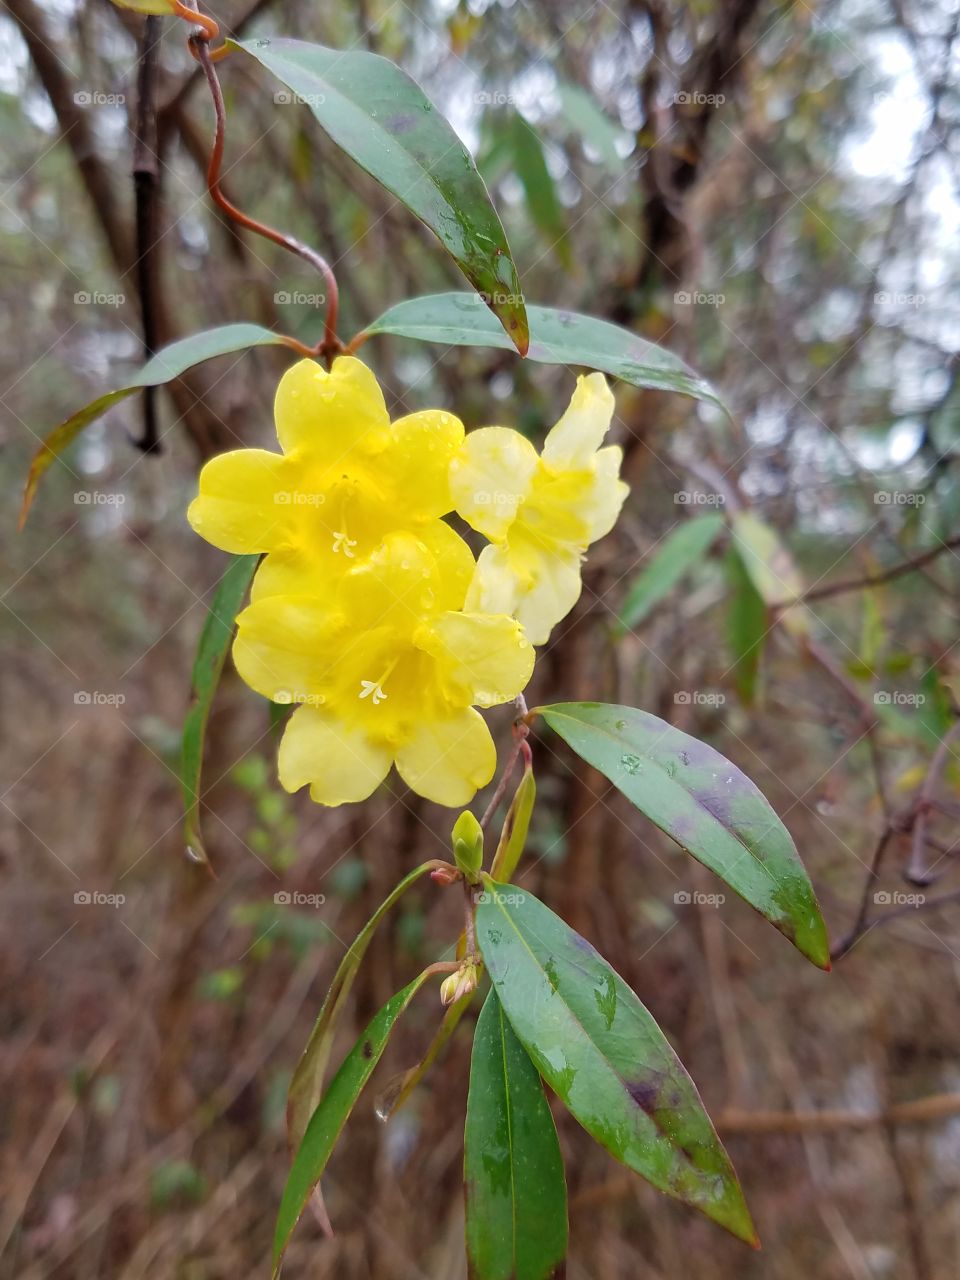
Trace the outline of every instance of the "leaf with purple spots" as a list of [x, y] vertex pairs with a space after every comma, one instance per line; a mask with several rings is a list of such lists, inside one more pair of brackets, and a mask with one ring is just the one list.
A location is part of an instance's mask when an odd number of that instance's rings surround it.
[[823, 919], [811, 883], [788, 831], [756, 785], [716, 750], [652, 715], [631, 707], [593, 703], [567, 703], [538, 708], [538, 714], [588, 763], [604, 774], [635, 806], [769, 920], [817, 966], [830, 969], [829, 944]]
[[498, 884], [486, 876], [476, 915], [477, 939], [496, 994], [514, 1033], [538, 1071], [586, 1131], [611, 1154], [664, 1193], [695, 1208], [744, 1241], [756, 1245], [756, 1233], [735, 1174], [692, 1081], [653, 1018], [627, 984], [591, 946], [539, 900], [514, 886]]

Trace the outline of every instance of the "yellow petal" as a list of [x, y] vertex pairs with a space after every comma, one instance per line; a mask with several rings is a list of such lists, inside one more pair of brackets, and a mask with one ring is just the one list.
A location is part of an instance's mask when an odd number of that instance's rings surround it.
[[496, 751], [488, 728], [478, 712], [470, 707], [447, 718], [421, 720], [415, 726], [410, 737], [397, 749], [396, 764], [401, 777], [415, 792], [434, 802], [451, 807], [462, 807], [469, 803], [478, 789], [490, 782], [496, 767]]
[[277, 702], [322, 705], [329, 686], [331, 670], [342, 648], [341, 621], [321, 599], [290, 596], [258, 600], [241, 612], [237, 619], [237, 634], [233, 647], [234, 664], [242, 679], [257, 692]]
[[296, 710], [286, 725], [279, 752], [278, 769], [281, 785], [291, 793], [310, 783], [310, 796], [316, 803], [331, 806], [365, 800], [386, 777], [392, 762], [392, 753], [388, 747], [372, 740], [359, 728], [335, 719], [326, 711], [304, 705]]
[[475, 557], [469, 546], [459, 534], [442, 520], [435, 520], [417, 528], [417, 537], [428, 549], [434, 560], [436, 568], [435, 580], [432, 585], [434, 596], [432, 612], [461, 609], [475, 568]]
[[280, 381], [275, 400], [275, 417], [278, 438], [285, 453], [300, 450], [331, 463], [356, 447], [363, 447], [372, 453], [387, 447], [389, 420], [382, 392], [372, 371], [356, 357], [343, 356], [335, 359], [329, 373], [314, 360], [305, 359], [288, 369]]
[[528, 540], [512, 535], [508, 546], [489, 546], [481, 553], [466, 601], [466, 608], [470, 611], [508, 613], [520, 622], [531, 645], [546, 644], [552, 628], [574, 608], [581, 591], [580, 556], [575, 550], [557, 549], [546, 551]]
[[609, 428], [615, 406], [615, 400], [602, 373], [578, 377], [576, 388], [567, 409], [546, 437], [542, 455], [545, 462], [554, 467], [583, 467], [589, 465]]
[[345, 571], [351, 567], [351, 562], [343, 557], [306, 552], [297, 546], [273, 552], [265, 557], [259, 566], [253, 580], [250, 593], [251, 602], [255, 603], [272, 596], [314, 596], [323, 600], [332, 601], [339, 581]]
[[595, 467], [589, 488], [578, 509], [588, 526], [588, 541], [592, 543], [604, 536], [613, 528], [629, 491], [628, 485], [619, 479], [619, 472], [622, 459], [622, 449], [618, 446], [609, 446], [599, 450], [595, 457]]
[[265, 552], [281, 547], [289, 540], [295, 508], [290, 499], [294, 474], [287, 459], [280, 455], [257, 449], [242, 449], [219, 455], [206, 463], [199, 474], [199, 494], [188, 509], [188, 521], [198, 534], [222, 550], [238, 554]]
[[467, 523], [490, 539], [498, 540], [504, 537], [528, 493], [538, 466], [537, 454], [532, 444], [517, 432], [509, 428], [489, 427], [470, 432], [450, 466], [450, 488], [456, 510]]
[[436, 620], [421, 641], [421, 646], [436, 658], [440, 675], [451, 701], [457, 698], [486, 707], [508, 702], [522, 691], [532, 675], [535, 654], [520, 625], [508, 616], [477, 613], [448, 612]]
[[509, 536], [512, 540], [516, 529], [522, 526], [524, 536], [535, 542], [546, 551], [555, 546], [584, 550], [591, 539], [587, 508], [594, 486], [594, 471], [592, 463], [588, 469], [555, 469], [542, 465], [538, 470], [529, 495], [520, 512], [516, 526]]
[[450, 463], [464, 440], [464, 426], [454, 415], [440, 410], [426, 410], [409, 415], [394, 422], [391, 428], [391, 442], [381, 464], [391, 480], [396, 500], [400, 502], [408, 519], [429, 519], [447, 514], [453, 507], [449, 482]]

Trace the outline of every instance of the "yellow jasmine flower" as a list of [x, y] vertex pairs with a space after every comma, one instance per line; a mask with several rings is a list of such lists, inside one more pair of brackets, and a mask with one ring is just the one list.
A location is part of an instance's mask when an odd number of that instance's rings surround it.
[[276, 431], [283, 453], [244, 448], [214, 457], [201, 470], [198, 496], [189, 508], [188, 519], [197, 533], [221, 549], [235, 553], [270, 553], [258, 572], [253, 595], [303, 591], [303, 574], [321, 583], [341, 575], [374, 551], [387, 533], [404, 527], [421, 532], [452, 508], [448, 479], [449, 463], [464, 437], [463, 426], [455, 416], [439, 410], [420, 411], [391, 423], [376, 377], [358, 358], [337, 357], [329, 374], [314, 360], [304, 359], [283, 374], [275, 400]]
[[492, 542], [481, 554], [466, 598], [466, 609], [513, 616], [521, 622], [532, 644], [545, 644], [553, 627], [574, 607], [581, 590], [581, 562], [587, 547], [612, 529], [629, 489], [618, 477], [623, 450], [615, 446], [600, 447], [610, 425], [615, 403], [602, 373], [580, 377], [567, 410], [546, 437], [541, 456], [519, 432], [503, 427], [482, 428], [469, 434], [451, 464], [450, 484], [456, 512]]
[[440, 804], [462, 807], [492, 778], [497, 759], [489, 728], [474, 707], [508, 702], [524, 688], [532, 672], [534, 653], [519, 624], [511, 617], [461, 611], [475, 563], [468, 547], [451, 529], [437, 521], [446, 534], [431, 541], [406, 530], [388, 533], [375, 551], [321, 591], [314, 581], [300, 592], [257, 598], [239, 617], [233, 657], [240, 675], [252, 688], [276, 701], [299, 703], [287, 724], [279, 751], [279, 780], [289, 792], [309, 784], [312, 799], [326, 806], [365, 799], [381, 783], [393, 763], [410, 788]]

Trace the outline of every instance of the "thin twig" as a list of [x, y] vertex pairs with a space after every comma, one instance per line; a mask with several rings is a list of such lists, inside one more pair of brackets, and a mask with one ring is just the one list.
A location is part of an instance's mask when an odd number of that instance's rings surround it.
[[960, 536], [956, 536], [928, 550], [876, 574], [869, 574], [857, 579], [847, 579], [813, 588], [792, 600], [773, 606], [775, 608], [785, 608], [799, 603], [827, 598], [844, 593], [882, 585], [908, 573], [919, 570], [935, 559], [945, 551], [960, 548]]
[[[156, 284], [157, 274], [157, 221], [159, 197], [159, 174], [156, 111], [156, 93], [159, 56], [160, 18], [149, 14], [145, 20], [140, 44], [132, 163], [136, 216], [136, 271], [144, 354], [147, 359], [157, 350]], [[142, 400], [144, 420], [142, 437], [135, 443], [142, 451], [150, 453], [161, 453], [158, 429], [156, 387], [144, 387]]]
[[295, 254], [315, 268], [323, 277], [327, 292], [327, 307], [323, 339], [317, 348], [310, 348], [289, 338], [287, 343], [307, 356], [321, 355], [329, 359], [344, 349], [336, 334], [339, 300], [338, 288], [332, 268], [321, 254], [295, 238], [243, 213], [223, 193], [220, 184], [220, 173], [224, 151], [226, 116], [222, 91], [206, 38], [196, 35], [190, 38], [191, 47], [195, 50], [206, 79], [214, 106], [216, 121], [215, 137], [207, 172], [208, 189], [214, 201], [233, 221]]

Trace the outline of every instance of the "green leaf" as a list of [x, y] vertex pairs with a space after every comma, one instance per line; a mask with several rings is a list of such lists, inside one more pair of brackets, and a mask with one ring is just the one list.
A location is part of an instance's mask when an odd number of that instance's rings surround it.
[[[378, 1117], [384, 1122], [388, 1122], [396, 1111], [400, 1108], [434, 1063], [456, 1030], [463, 1016], [477, 994], [476, 989], [447, 1007], [426, 1051], [420, 1060], [413, 1066], [393, 1077], [378, 1097], [376, 1107]], [[463, 955], [463, 948], [458, 946], [458, 955]]]
[[184, 806], [184, 837], [188, 853], [197, 862], [208, 863], [200, 829], [200, 786], [206, 728], [212, 704], [235, 629], [235, 621], [253, 577], [259, 559], [257, 555], [234, 556], [219, 583], [200, 635], [191, 678], [191, 703], [184, 721], [181, 740], [180, 775]]
[[284, 1191], [276, 1225], [273, 1249], [273, 1277], [278, 1274], [281, 1260], [292, 1233], [313, 1190], [319, 1181], [335, 1144], [364, 1087], [382, 1055], [394, 1026], [431, 973], [426, 970], [387, 1002], [372, 1019], [341, 1065], [312, 1115], [294, 1159]]
[[653, 607], [666, 597], [689, 569], [699, 562], [724, 526], [724, 518], [718, 513], [710, 513], [697, 516], [678, 525], [662, 541], [629, 588], [621, 608], [618, 628], [621, 632], [636, 626], [646, 618]]
[[510, 1026], [495, 992], [490, 990], [476, 1026], [471, 1064], [464, 1147], [464, 1171], [467, 1254], [470, 1280], [554, 1280], [561, 1275], [567, 1247], [567, 1199], [563, 1164], [555, 1126], [536, 1068]]
[[173, 380], [195, 365], [217, 356], [257, 346], [285, 344], [287, 340], [283, 336], [257, 325], [241, 323], [223, 326], [201, 332], [173, 343], [156, 354], [123, 386], [100, 397], [67, 419], [49, 434], [33, 458], [25, 484], [18, 527], [24, 525], [42, 475], [86, 427], [101, 417], [108, 409], [144, 387], [161, 385]]
[[536, 785], [532, 768], [527, 766], [507, 813], [498, 846], [491, 865], [491, 874], [494, 879], [503, 880], [511, 879], [525, 847], [536, 796]]
[[561, 81], [558, 86], [564, 116], [567, 122], [589, 144], [599, 153], [602, 161], [611, 167], [622, 167], [624, 163], [617, 148], [617, 143], [630, 137], [626, 131], [614, 124], [601, 109], [591, 94], [578, 86]]
[[730, 592], [727, 619], [727, 636], [731, 653], [734, 682], [738, 694], [745, 705], [751, 706], [755, 699], [761, 661], [769, 628], [767, 608], [735, 548], [730, 547], [726, 562], [726, 569]]
[[429, 860], [408, 873], [394, 888], [369, 919], [343, 957], [329, 988], [309, 1039], [291, 1081], [287, 1104], [287, 1120], [289, 1141], [294, 1148], [301, 1141], [309, 1119], [319, 1102], [337, 1024], [366, 951], [378, 926], [386, 914], [412, 885], [429, 872], [446, 864], [439, 860]]
[[304, 100], [328, 136], [434, 232], [503, 327], [508, 344], [525, 354], [529, 330], [518, 275], [502, 225], [473, 160], [448, 122], [409, 76], [388, 59], [359, 49], [341, 51], [291, 39], [264, 39], [235, 42]]
[[523, 187], [530, 216], [535, 226], [549, 241], [549, 248], [555, 252], [562, 266], [569, 268], [571, 261], [569, 243], [566, 236], [566, 222], [553, 178], [547, 165], [543, 146], [539, 137], [519, 112], [515, 112], [511, 121], [510, 132], [514, 169]]
[[586, 761], [605, 775], [638, 809], [725, 882], [772, 923], [821, 969], [831, 967], [826, 929], [809, 879], [786, 828], [756, 786], [719, 752], [652, 715], [631, 707], [593, 703], [569, 703], [537, 708], [548, 724]]
[[528, 892], [484, 878], [485, 890], [477, 904], [477, 939], [499, 999], [516, 1034], [542, 1076], [589, 1134], [614, 1156], [666, 1194], [696, 1208], [746, 1242], [756, 1244], [756, 1235], [734, 1171], [689, 1077], [658, 1026], [636, 995], [586, 940]]
[[920, 734], [932, 748], [936, 748], [949, 731], [953, 721], [952, 700], [949, 691], [941, 681], [939, 673], [935, 666], [930, 666], [922, 675], [919, 683], [920, 695], [917, 705], [917, 722]]
[[[530, 327], [530, 343], [526, 358], [538, 363], [580, 366], [603, 371], [639, 387], [679, 392], [727, 410], [715, 391], [672, 353], [614, 324], [575, 312], [531, 305], [526, 308]], [[399, 303], [380, 316], [365, 332], [365, 336], [388, 334], [452, 346], [470, 346], [509, 349], [511, 344], [475, 295], [455, 292], [424, 296]]]
[[[740, 554], [745, 569], [760, 596], [768, 607], [785, 604], [801, 596], [805, 588], [804, 580], [788, 548], [773, 528], [751, 511], [738, 511], [732, 517], [733, 540]], [[790, 633], [801, 638], [809, 633], [808, 611], [801, 605], [794, 608], [784, 609], [779, 618]]]

